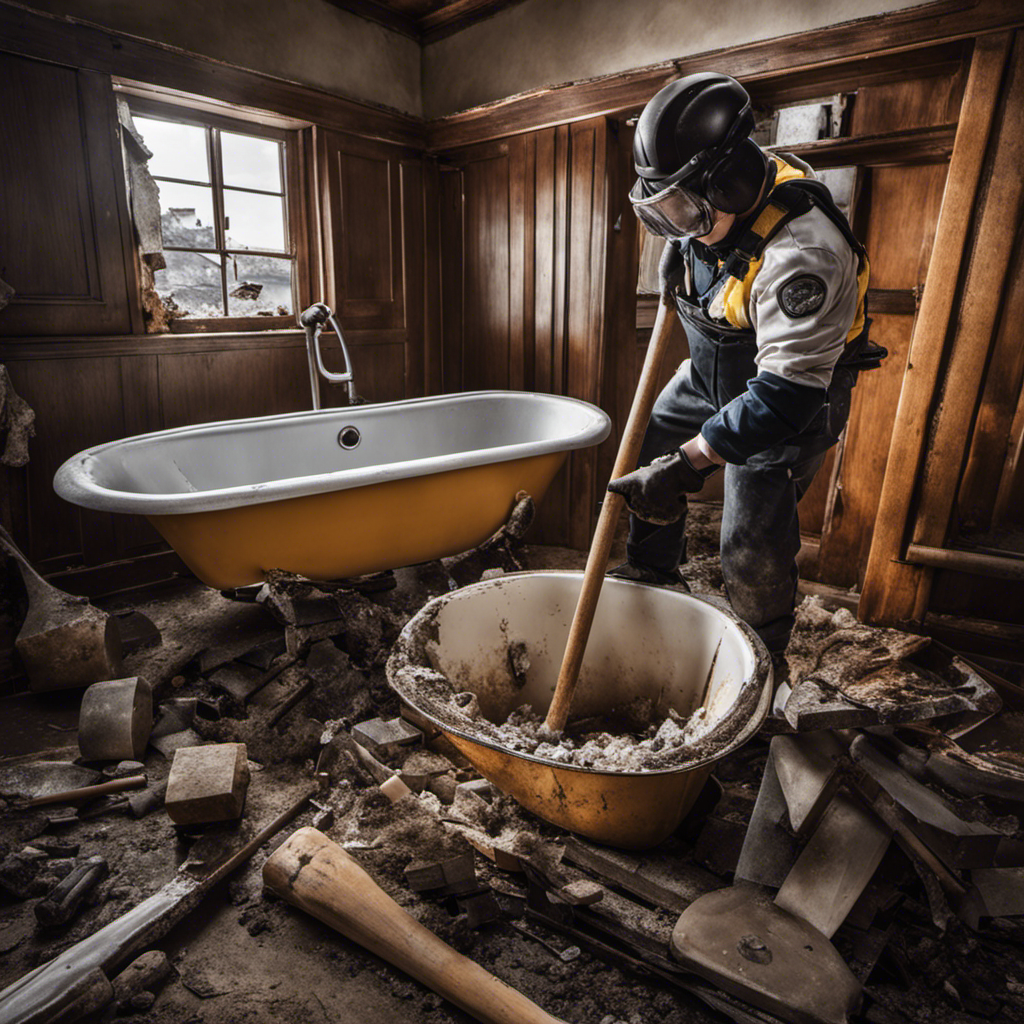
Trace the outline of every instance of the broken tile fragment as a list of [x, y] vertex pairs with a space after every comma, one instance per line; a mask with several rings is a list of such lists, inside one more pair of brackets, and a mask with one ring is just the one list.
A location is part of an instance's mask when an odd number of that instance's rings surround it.
[[175, 754], [168, 778], [165, 805], [169, 816], [176, 825], [194, 824], [235, 819], [241, 815], [249, 780], [249, 773], [245, 743], [224, 743], [178, 749]]

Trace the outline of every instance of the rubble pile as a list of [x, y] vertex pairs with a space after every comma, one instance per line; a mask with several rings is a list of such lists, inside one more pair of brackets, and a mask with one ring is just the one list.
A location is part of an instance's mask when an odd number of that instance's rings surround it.
[[[524, 500], [505, 529], [473, 553], [358, 581], [313, 581], [273, 572], [262, 587], [224, 597], [197, 588], [170, 619], [155, 604], [144, 609], [165, 637], [140, 627], [112, 684], [90, 698], [90, 733], [121, 744], [86, 752], [55, 730], [50, 751], [0, 761], [0, 987], [22, 999], [31, 970], [55, 961], [81, 965], [46, 1019], [176, 1021], [347, 1019], [332, 978], [360, 986], [367, 1019], [403, 1007], [394, 1019], [449, 1024], [467, 1019], [450, 1002], [264, 889], [259, 869], [286, 838], [305, 825], [355, 859], [385, 895], [441, 940], [563, 1021], [641, 1024], [849, 1020], [885, 1024], [1024, 1020], [1024, 690], [922, 637], [864, 626], [816, 598], [804, 601], [772, 713], [759, 737], [719, 762], [683, 826], [654, 850], [626, 854], [573, 836], [529, 814], [485, 780], [431, 722], [401, 704], [386, 683], [385, 661], [404, 623], [429, 599], [484, 576], [519, 569], [539, 554], [521, 546], [533, 505]], [[688, 721], [653, 722], [636, 707], [621, 716], [631, 745], [678, 742], [701, 726]], [[568, 748], [586, 764], [625, 740], [615, 729], [568, 731]], [[713, 556], [697, 546], [706, 591], [717, 589]], [[14, 1018], [12, 998], [0, 998], [0, 1021]], [[107, 925], [132, 938], [114, 950]]]

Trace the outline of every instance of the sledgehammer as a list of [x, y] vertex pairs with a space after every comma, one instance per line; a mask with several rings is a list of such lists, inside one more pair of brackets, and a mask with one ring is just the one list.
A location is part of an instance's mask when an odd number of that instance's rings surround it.
[[300, 828], [268, 858], [263, 867], [263, 882], [270, 890], [412, 976], [484, 1024], [565, 1024], [475, 963], [461, 955], [400, 908], [341, 847], [313, 827]]
[[100, 681], [116, 678], [122, 674], [122, 657], [121, 640], [116, 622], [105, 613], [89, 604], [87, 599], [68, 594], [52, 586], [40, 577], [6, 531], [0, 526], [0, 547], [18, 563], [28, 596], [29, 610], [14, 644], [29, 676], [30, 689], [36, 692], [75, 687], [84, 687]]

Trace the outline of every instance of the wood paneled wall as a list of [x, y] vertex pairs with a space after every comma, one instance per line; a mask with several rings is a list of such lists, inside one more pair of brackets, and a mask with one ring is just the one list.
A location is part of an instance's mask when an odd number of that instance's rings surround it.
[[[606, 372], [635, 335], [636, 225], [625, 198], [624, 169], [630, 139], [620, 138], [619, 125], [603, 117], [440, 154], [440, 197], [442, 387], [444, 391], [509, 388], [568, 395], [592, 402], [616, 414], [621, 375]], [[587, 548], [603, 482], [599, 485], [599, 459], [609, 463], [610, 441], [602, 450], [573, 453], [542, 504], [534, 541]]]

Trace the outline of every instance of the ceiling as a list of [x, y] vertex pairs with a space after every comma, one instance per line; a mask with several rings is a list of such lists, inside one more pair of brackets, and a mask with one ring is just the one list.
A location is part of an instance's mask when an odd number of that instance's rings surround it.
[[429, 42], [458, 31], [473, 23], [514, 5], [523, 0], [328, 0], [334, 5], [423, 42]]

